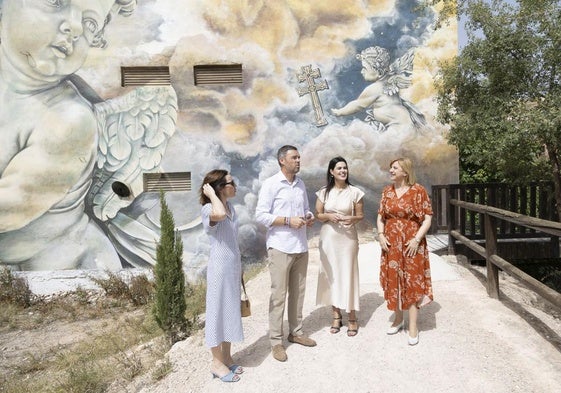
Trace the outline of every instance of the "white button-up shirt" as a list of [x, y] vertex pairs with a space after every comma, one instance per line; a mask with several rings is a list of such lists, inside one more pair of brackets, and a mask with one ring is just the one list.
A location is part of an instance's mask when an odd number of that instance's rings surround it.
[[304, 217], [308, 214], [312, 214], [309, 208], [309, 202], [304, 182], [298, 177], [295, 176], [293, 183], [289, 183], [283, 173], [280, 171], [264, 181], [260, 190], [256, 210], [256, 221], [268, 228], [266, 245], [267, 243], [267, 248], [273, 248], [288, 254], [300, 253], [308, 251], [307, 233], [306, 225], [298, 229], [285, 226], [272, 226], [273, 222], [277, 216], [286, 217]]

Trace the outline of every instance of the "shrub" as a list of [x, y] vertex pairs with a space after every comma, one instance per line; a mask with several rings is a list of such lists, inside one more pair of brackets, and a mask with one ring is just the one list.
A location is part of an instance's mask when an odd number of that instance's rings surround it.
[[15, 277], [10, 270], [3, 266], [0, 270], [0, 303], [5, 302], [12, 303], [25, 308], [31, 306], [32, 302], [33, 296], [26, 279], [21, 277]]
[[154, 269], [155, 281], [155, 300], [152, 311], [155, 319], [172, 344], [186, 338], [190, 332], [190, 327], [185, 317], [186, 306], [185, 297], [185, 280], [182, 261], [183, 245], [180, 237], [176, 236], [173, 216], [165, 200], [165, 194], [161, 191], [160, 196], [161, 211], [160, 216], [161, 235], [157, 248], [157, 261]]
[[91, 278], [94, 282], [102, 288], [107, 296], [118, 299], [130, 300], [134, 306], [147, 305], [152, 298], [154, 291], [154, 284], [143, 274], [137, 276], [133, 276], [128, 284], [120, 277], [115, 273], [107, 271], [108, 278]]
[[65, 378], [58, 381], [58, 388], [65, 392], [75, 392], [102, 393], [106, 391], [110, 383], [106, 379], [104, 374], [100, 369], [85, 362], [80, 361], [80, 362], [70, 365], [68, 369], [65, 370]]
[[91, 278], [93, 282], [100, 286], [105, 292], [107, 296], [119, 299], [126, 299], [130, 298], [130, 293], [129, 288], [126, 282], [120, 277], [117, 274], [110, 271], [105, 271], [109, 278]]
[[198, 282], [193, 284], [189, 284], [186, 288], [185, 296], [186, 306], [186, 318], [191, 328], [194, 328], [198, 326], [199, 316], [205, 312], [206, 302], [206, 281], [202, 280]]
[[154, 284], [144, 275], [140, 275], [138, 276], [134, 276], [131, 280], [129, 288], [131, 301], [135, 306], [144, 305], [148, 304], [151, 299], [152, 299], [154, 291]]

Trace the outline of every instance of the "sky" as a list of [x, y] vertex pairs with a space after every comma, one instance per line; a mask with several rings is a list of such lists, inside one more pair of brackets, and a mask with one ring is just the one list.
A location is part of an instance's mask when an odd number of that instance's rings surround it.
[[[461, 50], [467, 43], [467, 36], [464, 27], [466, 19], [462, 16], [459, 23], [458, 24], [458, 45]], [[517, 4], [517, 0], [503, 0], [503, 2], [507, 4], [515, 5]], [[489, 2], [490, 4], [490, 1], [486, 1]]]

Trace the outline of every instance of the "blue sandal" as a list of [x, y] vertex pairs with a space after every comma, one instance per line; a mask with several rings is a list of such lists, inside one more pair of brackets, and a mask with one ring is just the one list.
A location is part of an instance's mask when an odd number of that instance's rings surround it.
[[244, 371], [243, 367], [235, 364], [234, 364], [229, 367], [229, 370], [235, 374], [239, 375], [240, 374], [244, 373]]
[[220, 377], [217, 375], [213, 373], [211, 373], [213, 377], [214, 378], [218, 378], [223, 382], [238, 382], [240, 379], [239, 375], [238, 375], [231, 371], [231, 372], [226, 375], [222, 377]]

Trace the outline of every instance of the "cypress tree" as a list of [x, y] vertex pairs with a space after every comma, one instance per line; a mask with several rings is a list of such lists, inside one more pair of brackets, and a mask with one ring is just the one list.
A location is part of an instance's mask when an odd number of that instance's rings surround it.
[[188, 336], [188, 324], [185, 317], [186, 306], [185, 295], [185, 278], [182, 263], [183, 244], [180, 237], [176, 236], [173, 216], [166, 202], [163, 190], [160, 194], [161, 215], [160, 220], [161, 234], [157, 249], [157, 260], [154, 270], [156, 291], [153, 309], [153, 316], [172, 344], [184, 339]]

